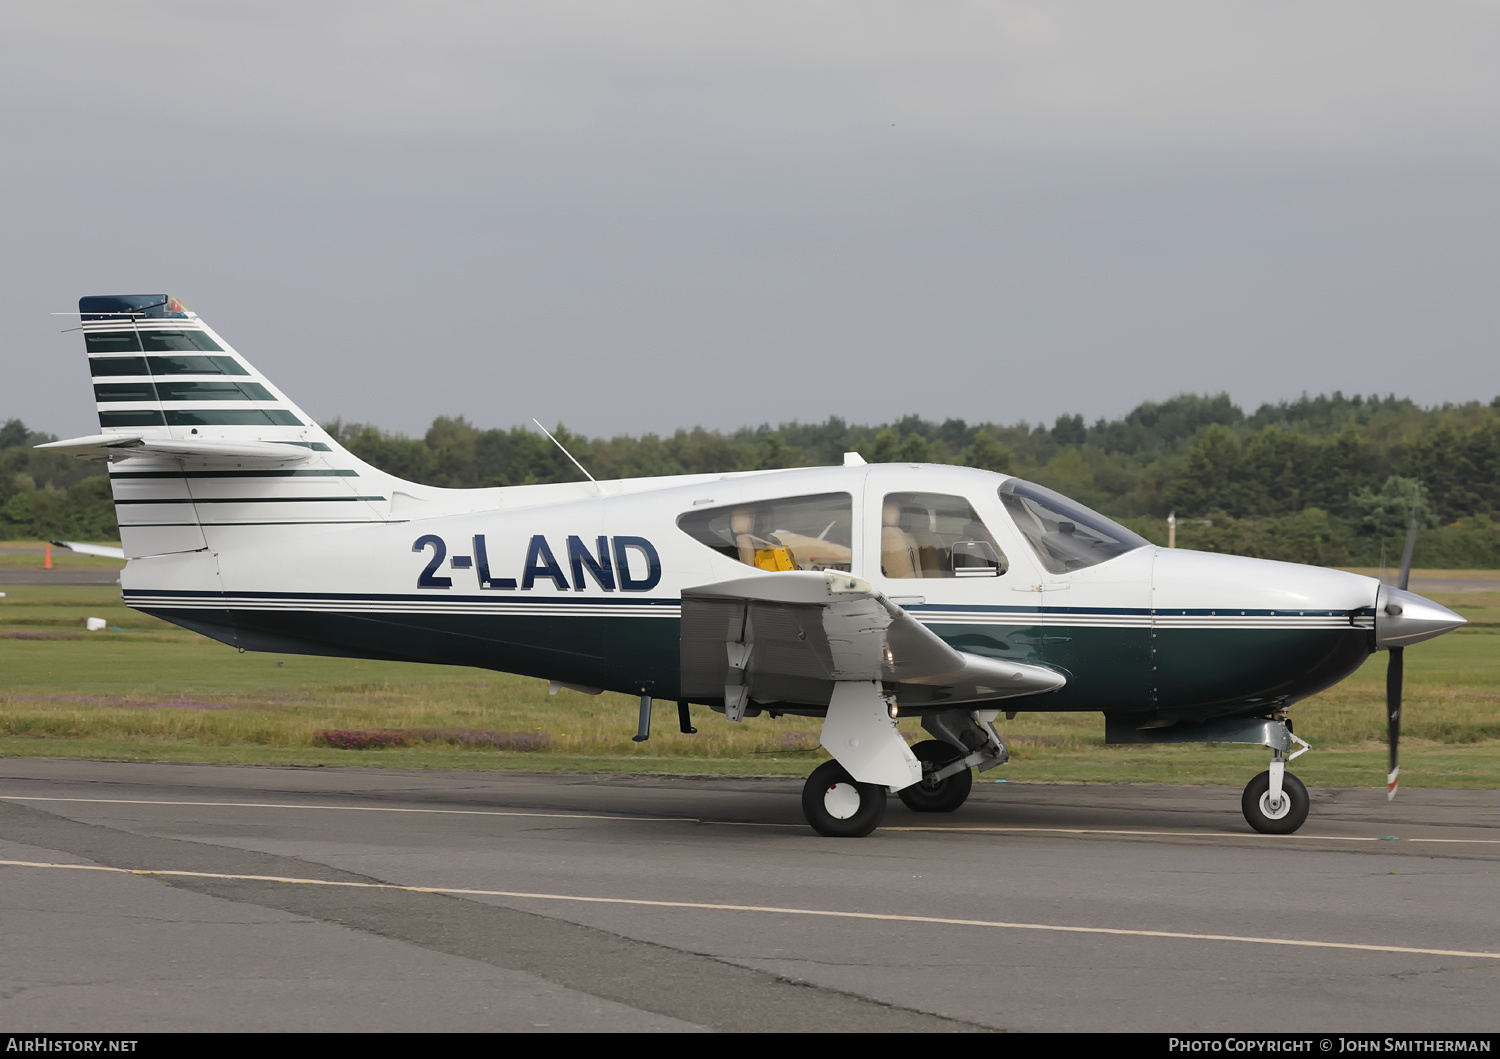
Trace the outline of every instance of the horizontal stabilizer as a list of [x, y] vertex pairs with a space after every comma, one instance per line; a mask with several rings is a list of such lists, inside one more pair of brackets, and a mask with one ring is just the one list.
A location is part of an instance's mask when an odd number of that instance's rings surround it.
[[123, 548], [66, 541], [55, 540], [50, 542], [53, 546], [67, 549], [79, 554], [97, 556], [125, 560], [127, 557]]
[[207, 439], [180, 439], [146, 438], [142, 434], [110, 433], [87, 436], [39, 445], [37, 449], [62, 452], [80, 459], [115, 462], [124, 459], [144, 457], [190, 459], [238, 466], [243, 464], [272, 465], [297, 463], [309, 458], [310, 450], [300, 446], [267, 442]]

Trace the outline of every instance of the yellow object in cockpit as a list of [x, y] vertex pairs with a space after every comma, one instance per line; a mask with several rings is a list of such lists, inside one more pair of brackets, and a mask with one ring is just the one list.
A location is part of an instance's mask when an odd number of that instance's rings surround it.
[[769, 571], [785, 571], [798, 569], [796, 562], [790, 549], [784, 546], [773, 546], [755, 549], [754, 564], [757, 568]]

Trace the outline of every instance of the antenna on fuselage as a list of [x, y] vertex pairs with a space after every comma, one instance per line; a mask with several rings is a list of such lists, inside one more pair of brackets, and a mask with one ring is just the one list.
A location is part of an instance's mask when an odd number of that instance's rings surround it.
[[600, 494], [603, 495], [603, 491], [598, 482], [568, 450], [563, 446], [561, 442], [534, 417], [532, 421], [563, 453], [596, 487]]

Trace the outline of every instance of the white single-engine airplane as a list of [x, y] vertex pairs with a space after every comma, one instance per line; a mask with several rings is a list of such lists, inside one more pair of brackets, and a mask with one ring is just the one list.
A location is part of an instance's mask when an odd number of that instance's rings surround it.
[[[1005, 763], [1009, 753], [992, 723], [1000, 712], [1102, 711], [1109, 743], [1235, 742], [1268, 746], [1272, 764], [1245, 787], [1242, 810], [1256, 831], [1290, 834], [1303, 824], [1310, 800], [1285, 763], [1307, 749], [1288, 721], [1288, 707], [1350, 675], [1374, 650], [1392, 649], [1388, 695], [1393, 795], [1402, 648], [1464, 624], [1460, 616], [1404, 589], [1409, 547], [1400, 588], [1341, 571], [1153, 546], [1126, 528], [1049, 490], [1001, 473], [929, 464], [868, 465], [855, 453], [837, 467], [458, 490], [407, 483], [352, 456], [175, 297], [101, 295], [79, 304], [102, 433], [40, 446], [108, 463], [127, 564], [120, 579], [127, 604], [242, 649], [469, 665], [539, 677], [578, 691], [609, 690], [641, 696], [640, 739], [648, 735], [652, 699], [676, 701], [685, 732], [691, 702], [740, 720], [763, 713], [824, 717], [820, 743], [833, 756], [809, 776], [802, 799], [808, 823], [823, 836], [866, 836], [882, 821], [889, 789], [914, 811], [952, 812], [968, 797], [973, 772]], [[908, 748], [896, 716], [913, 714], [934, 738]]]

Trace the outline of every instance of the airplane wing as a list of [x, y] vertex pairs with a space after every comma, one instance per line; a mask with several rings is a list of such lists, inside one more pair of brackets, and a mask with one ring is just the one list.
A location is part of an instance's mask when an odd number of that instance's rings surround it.
[[107, 557], [123, 560], [127, 558], [124, 549], [106, 546], [57, 540], [50, 541], [53, 546], [67, 549], [79, 554]]
[[190, 459], [196, 461], [237, 466], [248, 464], [286, 464], [304, 461], [311, 455], [310, 449], [294, 445], [250, 441], [150, 438], [138, 433], [108, 433], [88, 436], [38, 445], [37, 449], [63, 452], [76, 458], [98, 461], [113, 461], [143, 457]]
[[727, 713], [735, 720], [749, 702], [827, 705], [838, 681], [876, 681], [897, 684], [898, 703], [916, 705], [979, 702], [1051, 691], [1065, 684], [1064, 676], [1042, 666], [983, 657], [955, 650], [863, 579], [837, 571], [785, 572], [753, 576], [683, 590], [681, 629], [681, 677], [683, 698], [725, 699]]

